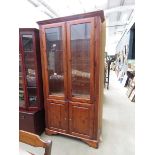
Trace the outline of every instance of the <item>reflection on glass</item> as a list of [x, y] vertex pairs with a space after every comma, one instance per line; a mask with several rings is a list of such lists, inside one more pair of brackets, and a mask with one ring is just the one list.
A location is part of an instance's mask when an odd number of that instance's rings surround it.
[[62, 31], [61, 27], [57, 27], [55, 28], [49, 28], [45, 30], [46, 36], [46, 50], [47, 54], [48, 70], [49, 89], [49, 94], [56, 95], [64, 95], [64, 78], [63, 61], [63, 55], [62, 38]]
[[35, 58], [33, 48], [33, 42], [32, 35], [23, 35], [22, 38], [24, 53], [25, 68], [26, 72], [27, 88], [29, 102], [30, 106], [35, 106], [37, 99], [36, 77], [35, 68]]
[[90, 98], [90, 23], [83, 23], [85, 24], [81, 24], [73, 25], [71, 27], [71, 53], [72, 59], [71, 63], [72, 71], [72, 82], [71, 80], [72, 88], [72, 96], [87, 98]]
[[23, 83], [22, 76], [22, 67], [21, 58], [21, 54], [19, 54], [19, 105], [20, 107], [24, 107], [25, 106], [24, 97]]

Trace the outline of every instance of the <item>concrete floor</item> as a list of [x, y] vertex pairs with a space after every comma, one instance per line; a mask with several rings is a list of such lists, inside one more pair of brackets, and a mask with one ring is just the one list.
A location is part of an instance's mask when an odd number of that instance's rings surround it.
[[[53, 142], [52, 151], [51, 155], [133, 155], [135, 154], [134, 147], [134, 133], [135, 107], [135, 103], [130, 102], [125, 93], [126, 93], [126, 88], [123, 87], [118, 81], [116, 77], [116, 75], [112, 70], [110, 74], [110, 79], [109, 90], [104, 89], [106, 90], [104, 92], [105, 100], [103, 108], [103, 120], [102, 137], [103, 141], [100, 144], [98, 149], [95, 149], [88, 146], [88, 145], [81, 141], [76, 139], [60, 135], [48, 136], [43, 133], [40, 137], [45, 140], [51, 139]], [[20, 143], [20, 147], [21, 147], [30, 151], [38, 155], [42, 155], [44, 151], [42, 148], [38, 148], [34, 150], [33, 147], [28, 146], [24, 144]]]

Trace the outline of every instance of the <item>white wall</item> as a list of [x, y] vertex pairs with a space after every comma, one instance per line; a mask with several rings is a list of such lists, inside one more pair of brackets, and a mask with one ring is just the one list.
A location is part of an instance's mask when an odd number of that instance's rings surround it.
[[30, 3], [26, 0], [20, 0], [18, 4], [17, 4], [19, 8], [19, 17], [18, 21], [15, 22], [18, 22], [19, 28], [38, 28], [38, 24], [36, 23], [37, 21], [49, 19], [51, 17], [49, 17], [38, 9], [39, 8], [35, 7]]

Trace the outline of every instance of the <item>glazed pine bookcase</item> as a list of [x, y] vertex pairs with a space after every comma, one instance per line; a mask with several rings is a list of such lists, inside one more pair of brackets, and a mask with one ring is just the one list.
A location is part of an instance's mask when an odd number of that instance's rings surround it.
[[104, 60], [105, 38], [105, 20], [103, 11], [97, 11], [88, 13], [58, 18], [37, 22], [39, 25], [40, 39], [41, 49], [42, 65], [43, 79], [44, 99], [46, 123], [45, 133], [49, 135], [56, 134], [61, 134], [73, 137], [78, 138], [85, 142], [92, 147], [97, 148], [100, 140], [102, 125], [102, 112], [103, 98]]

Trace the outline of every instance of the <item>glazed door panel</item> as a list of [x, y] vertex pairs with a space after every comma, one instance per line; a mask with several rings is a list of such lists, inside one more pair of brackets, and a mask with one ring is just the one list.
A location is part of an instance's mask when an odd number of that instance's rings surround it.
[[26, 80], [27, 86], [28, 98], [28, 102], [30, 107], [36, 106], [37, 104], [38, 97], [37, 96], [37, 89], [36, 74], [36, 70], [35, 57], [36, 59], [35, 54], [35, 52], [33, 46], [34, 48], [33, 36], [34, 38], [33, 34], [23, 34], [22, 37], [23, 48], [24, 54], [24, 62], [25, 66]]
[[47, 105], [48, 109], [47, 107], [48, 113], [47, 112], [48, 116], [48, 127], [52, 129], [64, 132], [66, 132], [68, 128], [68, 104], [64, 102], [60, 101], [55, 101], [55, 103], [51, 102], [48, 101], [48, 107]]
[[24, 87], [24, 78], [23, 74], [24, 76], [23, 72], [22, 57], [21, 52], [19, 52], [19, 107], [22, 108], [26, 108], [26, 102], [25, 104], [26, 98], [25, 94], [24, 96], [24, 90], [25, 92]]
[[69, 100], [74, 101], [84, 102], [93, 103], [94, 87], [94, 18], [85, 18], [87, 19], [83, 19], [72, 21], [67, 22], [67, 39], [68, 59], [69, 57], [68, 66], [68, 75], [69, 91]]
[[[19, 71], [21, 71], [22, 68], [24, 70], [22, 70], [24, 78], [25, 100], [25, 106], [31, 109], [36, 109], [38, 108], [39, 100], [38, 84], [37, 81], [38, 81], [37, 76], [37, 63], [36, 61], [35, 36], [33, 32], [20, 32], [20, 69]], [[21, 98], [23, 96], [21, 95], [23, 91], [21, 88], [21, 84], [19, 88], [20, 90], [20, 94]], [[21, 73], [19, 76], [21, 77]], [[21, 63], [22, 61], [22, 65]]]
[[75, 103], [71, 102], [70, 104], [69, 102], [69, 130], [70, 134], [77, 136], [78, 136], [86, 138], [91, 138], [93, 134], [93, 114], [94, 116], [93, 106], [92, 104], [82, 103]]
[[65, 23], [59, 23], [57, 24], [51, 24], [45, 25], [42, 27], [43, 41], [43, 46], [45, 49], [43, 54], [44, 64], [45, 81], [46, 89], [46, 94], [47, 98], [64, 99], [66, 98], [67, 94], [67, 84], [66, 75], [67, 77], [66, 68], [66, 46], [65, 39], [66, 41], [65, 34]]

